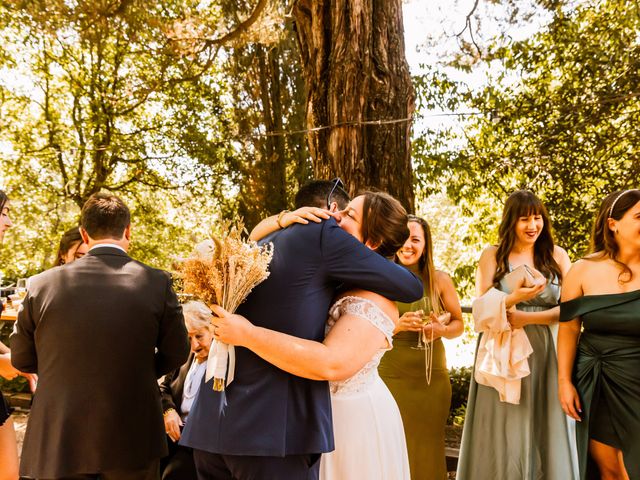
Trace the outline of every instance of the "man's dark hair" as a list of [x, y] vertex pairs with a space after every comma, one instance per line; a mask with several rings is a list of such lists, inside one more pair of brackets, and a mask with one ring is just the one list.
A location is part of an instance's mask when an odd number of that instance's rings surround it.
[[350, 201], [350, 198], [346, 191], [339, 186], [335, 186], [335, 181], [325, 180], [312, 180], [301, 187], [296, 194], [294, 202], [296, 209], [306, 206], [323, 208], [327, 208], [328, 195], [331, 193], [331, 197], [330, 202], [336, 202], [340, 210], [345, 209]]
[[122, 238], [125, 229], [130, 223], [130, 212], [128, 208], [120, 198], [114, 195], [106, 193], [96, 193], [91, 196], [84, 205], [81, 212], [81, 226], [93, 240], [112, 239], [118, 239]]

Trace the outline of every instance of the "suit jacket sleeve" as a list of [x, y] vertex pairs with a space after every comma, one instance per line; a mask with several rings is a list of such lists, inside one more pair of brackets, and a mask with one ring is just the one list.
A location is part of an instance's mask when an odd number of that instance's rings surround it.
[[160, 388], [162, 405], [163, 412], [165, 412], [169, 409], [172, 408], [179, 412], [179, 410], [174, 401], [171, 385], [175, 378], [179, 375], [180, 369], [176, 369], [165, 376], [159, 387]]
[[14, 367], [23, 372], [32, 373], [37, 373], [37, 357], [35, 345], [36, 314], [33, 310], [32, 299], [28, 291], [19, 310], [13, 332], [10, 337], [11, 361]]
[[156, 374], [158, 378], [180, 367], [187, 359], [189, 352], [188, 339], [181, 306], [180, 306], [176, 295], [171, 285], [171, 279], [168, 273], [165, 272], [166, 284], [165, 302], [164, 311], [160, 321], [157, 345], [157, 351], [155, 357]]
[[344, 231], [334, 222], [330, 220], [326, 222], [322, 231], [321, 248], [323, 259], [331, 277], [341, 282], [378, 293], [391, 300], [408, 303], [420, 299], [423, 295], [423, 289], [422, 282], [409, 270], [388, 260], [371, 250], [351, 235]]

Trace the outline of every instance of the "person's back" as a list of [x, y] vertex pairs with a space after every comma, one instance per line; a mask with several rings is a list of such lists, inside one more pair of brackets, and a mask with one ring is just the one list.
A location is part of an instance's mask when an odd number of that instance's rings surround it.
[[21, 370], [39, 373], [39, 384], [30, 413], [21, 462], [21, 475], [37, 478], [58, 478], [81, 474], [98, 474], [118, 472], [107, 478], [128, 478], [128, 471], [146, 469], [153, 475], [154, 462], [167, 453], [160, 397], [156, 379], [183, 363], [189, 351], [181, 311], [168, 274], [132, 260], [126, 253], [130, 231], [128, 225], [122, 237], [110, 238], [97, 242], [87, 237], [91, 250], [84, 257], [68, 265], [49, 270], [32, 278], [11, 341], [15, 354], [11, 361]]

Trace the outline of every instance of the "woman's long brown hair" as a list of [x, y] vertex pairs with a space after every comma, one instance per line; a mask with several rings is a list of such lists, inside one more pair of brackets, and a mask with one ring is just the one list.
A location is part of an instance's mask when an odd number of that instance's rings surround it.
[[640, 201], [640, 190], [619, 190], [608, 195], [604, 200], [601, 205], [592, 230], [591, 243], [591, 251], [593, 253], [584, 259], [588, 260], [597, 260], [605, 258], [610, 258], [621, 267], [621, 272], [618, 278], [620, 283], [630, 282], [633, 276], [632, 272], [627, 265], [618, 259], [619, 251], [619, 247], [614, 232], [608, 227], [608, 218], [619, 220], [624, 216], [627, 211]]
[[529, 190], [517, 190], [508, 197], [505, 204], [499, 230], [499, 241], [496, 253], [497, 268], [493, 280], [496, 285], [510, 271], [508, 258], [515, 244], [516, 238], [515, 228], [519, 218], [534, 215], [540, 215], [544, 223], [543, 228], [534, 245], [534, 267], [550, 280], [557, 278], [559, 285], [562, 280], [562, 271], [553, 256], [554, 250], [554, 242], [551, 222], [547, 211], [544, 205], [538, 197]]
[[[425, 246], [418, 262], [418, 272], [423, 284], [426, 295], [430, 302], [432, 310], [438, 315], [444, 311], [444, 307], [440, 293], [437, 289], [435, 279], [436, 270], [434, 265], [433, 256], [433, 246], [430, 228], [427, 221], [420, 217], [413, 215], [408, 215], [408, 222], [416, 223], [421, 226], [425, 240]], [[396, 253], [395, 262], [402, 265]]]

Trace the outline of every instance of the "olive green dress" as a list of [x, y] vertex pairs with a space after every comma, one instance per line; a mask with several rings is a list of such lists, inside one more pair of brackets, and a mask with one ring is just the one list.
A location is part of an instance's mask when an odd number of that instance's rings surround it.
[[574, 384], [580, 396], [582, 409], [582, 422], [577, 422], [576, 429], [581, 480], [600, 478], [595, 464], [588, 458], [588, 439], [593, 439], [622, 450], [626, 470], [631, 480], [640, 479], [640, 289], [628, 293], [583, 296], [562, 304], [560, 321], [568, 321], [581, 316], [583, 329], [580, 336], [574, 368]]
[[[379, 373], [394, 397], [400, 410], [406, 436], [411, 476], [412, 480], [441, 480], [447, 478], [445, 451], [445, 428], [451, 401], [451, 387], [446, 362], [444, 346], [440, 338], [433, 342], [432, 376], [430, 384], [427, 384], [426, 374], [425, 351], [413, 349], [418, 343], [418, 332], [400, 332], [394, 336], [393, 348], [384, 355], [379, 367]], [[411, 310], [411, 304], [397, 303], [401, 315]]]
[[[456, 480], [573, 480], [576, 476], [572, 462], [573, 452], [570, 443], [566, 417], [558, 400], [556, 355], [551, 330], [547, 325], [533, 325], [523, 327], [534, 351], [528, 359], [531, 374], [521, 379], [521, 396], [519, 405], [501, 402], [497, 391], [491, 387], [478, 384], [472, 376], [462, 439]], [[533, 312], [546, 310], [557, 306], [561, 290], [557, 283], [547, 282], [545, 289], [535, 298], [517, 305], [518, 310]], [[503, 279], [499, 284], [502, 291], [508, 291]]]

